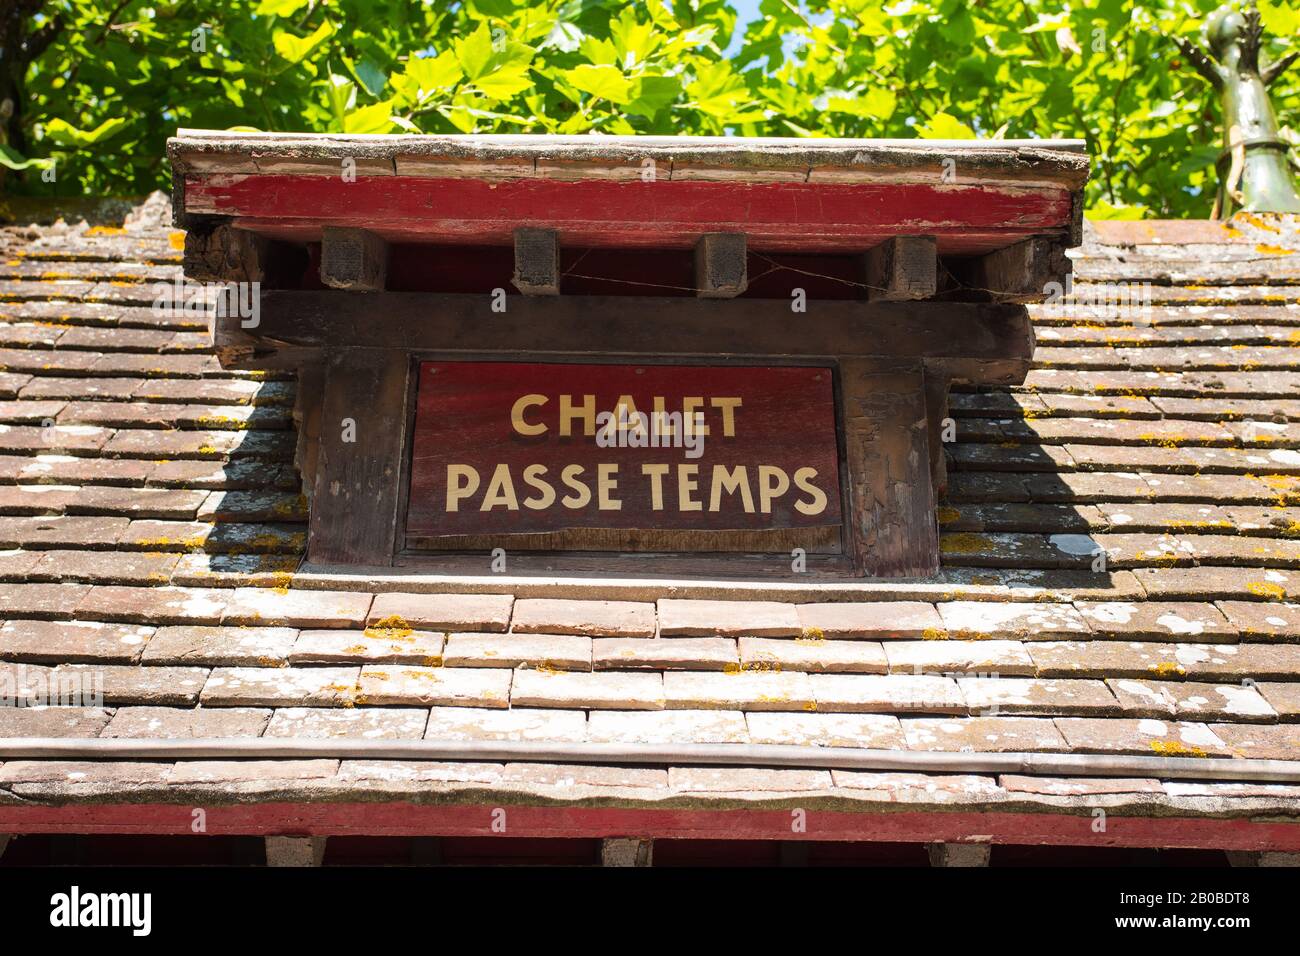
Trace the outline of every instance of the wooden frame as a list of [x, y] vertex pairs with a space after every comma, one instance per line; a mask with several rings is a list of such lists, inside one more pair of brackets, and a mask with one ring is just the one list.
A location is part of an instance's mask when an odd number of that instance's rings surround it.
[[[410, 533], [408, 520], [415, 417], [418, 394], [417, 369], [422, 362], [466, 361], [465, 357], [434, 353], [410, 353], [411, 369], [406, 403], [407, 425], [401, 482], [402, 496], [396, 520], [397, 554], [413, 557], [441, 552], [488, 553], [498, 547], [514, 551], [569, 553], [629, 552], [642, 555], [707, 554], [776, 557], [788, 563], [792, 549], [799, 548], [809, 555], [836, 557], [847, 553], [844, 521], [804, 528], [775, 528], [758, 531], [691, 529], [573, 529], [563, 532], [498, 535], [487, 534], [424, 536]], [[843, 493], [846, 472], [840, 410], [838, 369], [833, 362], [741, 358], [723, 363], [712, 361], [708, 367], [793, 366], [800, 368], [823, 368], [833, 373], [831, 386], [835, 399], [835, 459], [842, 517], [848, 501]], [[590, 354], [548, 358], [539, 364], [627, 364], [615, 357]], [[694, 361], [658, 358], [636, 360], [636, 366], [698, 365]], [[498, 355], [479, 355], [468, 361], [494, 362], [503, 358]]]
[[[689, 552], [655, 559], [688, 574], [771, 567], [775, 555], [788, 568], [788, 547], [808, 547], [809, 570], [880, 577], [928, 575], [939, 567], [935, 505], [947, 480], [941, 436], [952, 382], [983, 386], [1020, 384], [1030, 367], [1035, 342], [1023, 303], [1040, 300], [1070, 272], [1064, 250], [1076, 243], [1087, 159], [1079, 142], [796, 141], [637, 137], [329, 137], [185, 131], [170, 143], [178, 224], [187, 226], [186, 273], [198, 281], [262, 281], [259, 319], [216, 316], [212, 337], [222, 364], [243, 369], [294, 369], [313, 394], [299, 393], [297, 462], [310, 498], [309, 560], [324, 564], [390, 565], [449, 560], [409, 546], [432, 542], [408, 535], [416, 358], [454, 361], [823, 366], [833, 368], [842, 525], [836, 538], [803, 539], [773, 528], [700, 534], [654, 526], [640, 545]], [[662, 296], [562, 295], [562, 250], [694, 250], [694, 277]], [[546, 529], [531, 545], [560, 550], [532, 563], [549, 571], [605, 569], [609, 561], [590, 547], [623, 551], [619, 568], [661, 567], [627, 554], [627, 532], [601, 527]], [[772, 256], [847, 258], [842, 276], [808, 275], [859, 287], [839, 297], [746, 298], [748, 286], [772, 271]], [[514, 271], [489, 269], [469, 283], [412, 275], [412, 247], [448, 245], [514, 247]], [[463, 522], [437, 544], [487, 553], [498, 541]], [[473, 288], [474, 294], [383, 290]], [[339, 178], [349, 160], [357, 176]], [[320, 257], [304, 261], [316, 241]]]
[[[954, 379], [984, 383], [1018, 380], [1028, 367], [1032, 338], [1025, 309], [1015, 305], [819, 302], [795, 341], [782, 334], [785, 352], [717, 355], [739, 320], [750, 326], [750, 342], [766, 343], [763, 322], [786, 321], [788, 305], [757, 300], [676, 300], [657, 328], [645, 330], [646, 310], [662, 308], [654, 299], [514, 299], [506, 314], [513, 317], [509, 330], [493, 329], [486, 297], [396, 293], [362, 296], [307, 292], [263, 293], [259, 362], [271, 368], [290, 363], [324, 368], [324, 392], [314, 454], [309, 435], [303, 461], [315, 460], [308, 557], [314, 563], [382, 566], [431, 560], [431, 555], [404, 536], [415, 389], [413, 364], [423, 359], [498, 360], [523, 354], [540, 361], [625, 363], [623, 351], [547, 351], [537, 346], [572, 347], [587, 338], [591, 323], [604, 313], [604, 341], [626, 341], [639, 364], [674, 364], [712, 354], [710, 364], [817, 364], [836, 369], [837, 424], [844, 515], [854, 517], [844, 528], [840, 557], [834, 548], [806, 548], [820, 570], [878, 576], [921, 576], [937, 570], [935, 504], [943, 473], [938, 436], [949, 384]], [[689, 536], [664, 534], [662, 551], [743, 554], [757, 549], [740, 536], [712, 547], [683, 547]], [[590, 548], [598, 534], [539, 542], [570, 553], [579, 566], [599, 563]], [[442, 543], [450, 550], [484, 553], [510, 542], [475, 536]], [[232, 318], [218, 325], [219, 339], [251, 349], [250, 335]], [[660, 340], [659, 354], [648, 360], [641, 352], [651, 335]], [[344, 418], [355, 418], [354, 442], [343, 441]], [[465, 351], [427, 348], [438, 341], [467, 345]], [[436, 317], [415, 328], [406, 320], [414, 313]], [[676, 349], [671, 331], [679, 326], [685, 334]], [[690, 313], [698, 308], [711, 313], [708, 322]], [[773, 563], [773, 556], [751, 555], [748, 560]], [[781, 546], [806, 546], [807, 542], [781, 539]], [[788, 565], [788, 552], [774, 556]], [[613, 537], [603, 547], [619, 548]]]

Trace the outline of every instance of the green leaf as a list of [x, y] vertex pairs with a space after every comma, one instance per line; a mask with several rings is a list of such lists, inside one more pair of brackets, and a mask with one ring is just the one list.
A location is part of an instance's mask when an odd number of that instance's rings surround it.
[[719, 62], [697, 69], [696, 82], [687, 87], [687, 94], [692, 98], [694, 107], [706, 115], [725, 122], [738, 120], [736, 115], [741, 103], [748, 100], [748, 90], [742, 78], [732, 71], [728, 63]]
[[257, 15], [288, 17], [292, 16], [308, 4], [309, 0], [262, 0], [253, 12]]
[[468, 80], [475, 81], [498, 70], [514, 67], [527, 67], [535, 54], [531, 47], [510, 38], [500, 26], [491, 31], [484, 21], [474, 32], [467, 37], [455, 41], [452, 47]]
[[127, 120], [119, 117], [107, 119], [92, 131], [81, 131], [59, 118], [52, 118], [44, 123], [44, 136], [58, 145], [80, 147], [95, 145], [103, 142], [115, 135], [127, 124]]
[[346, 115], [343, 124], [343, 132], [351, 134], [380, 133], [389, 132], [393, 126], [391, 101], [383, 101], [379, 103], [353, 110]]
[[272, 43], [277, 54], [291, 63], [299, 63], [317, 47], [336, 31], [332, 21], [326, 20], [308, 37], [299, 37], [284, 30], [276, 30], [272, 36]]
[[534, 85], [527, 69], [535, 53], [531, 47], [510, 38], [501, 27], [490, 29], [484, 21], [472, 34], [453, 43], [454, 54], [464, 74], [479, 91], [494, 99], [505, 100], [529, 88]]
[[651, 18], [658, 27], [670, 33], [680, 29], [679, 23], [675, 18], [664, 0], [649, 0], [645, 5]]
[[976, 135], [973, 129], [964, 123], [947, 113], [941, 112], [931, 117], [926, 124], [918, 124], [915, 128], [921, 138], [932, 139], [975, 139]]
[[346, 77], [338, 74], [330, 74], [327, 89], [327, 98], [335, 129], [342, 128], [345, 122], [346, 114], [354, 107], [356, 100], [356, 85]]
[[542, 43], [541, 48], [552, 48], [567, 53], [573, 52], [579, 48], [585, 35], [583, 31], [575, 25], [567, 22], [557, 21]]
[[22, 170], [33, 167], [43, 168], [50, 165], [50, 160], [34, 158], [30, 159], [25, 158], [10, 146], [0, 144], [0, 165], [13, 170]]
[[1068, 23], [1069, 15], [1068, 11], [1051, 14], [1039, 13], [1035, 24], [1022, 29], [1023, 33], [1030, 34], [1048, 30], [1055, 30]]
[[412, 58], [406, 63], [405, 74], [415, 80], [421, 92], [427, 93], [436, 90], [449, 89], [455, 86], [465, 75], [455, 55], [450, 51], [445, 51], [436, 57]]
[[1107, 201], [1099, 199], [1088, 206], [1085, 212], [1086, 218], [1094, 220], [1123, 220], [1130, 221], [1143, 219], [1150, 210], [1147, 206], [1140, 204], [1134, 204], [1130, 205], [1122, 204], [1113, 205]]
[[476, 81], [474, 85], [485, 94], [494, 98], [504, 100], [532, 87], [533, 83], [526, 66], [510, 65]]
[[631, 83], [616, 67], [605, 65], [596, 66], [584, 64], [567, 71], [564, 75], [566, 80], [577, 89], [621, 105], [630, 101]]
[[463, 106], [454, 106], [440, 111], [446, 118], [453, 125], [462, 133], [469, 133], [474, 132], [477, 126], [477, 121], [469, 109]]
[[893, 114], [898, 99], [893, 92], [883, 87], [872, 87], [859, 94], [841, 92], [827, 96], [825, 109], [830, 112], [840, 113], [870, 119], [886, 119]]
[[1292, 37], [1300, 32], [1300, 8], [1287, 6], [1273, 3], [1268, 0], [1259, 0], [1258, 5], [1263, 25], [1266, 33], [1278, 37]]
[[353, 73], [361, 84], [370, 95], [377, 96], [381, 94], [387, 85], [388, 78], [386, 73], [370, 59], [364, 58], [353, 67]]
[[477, 29], [467, 37], [455, 41], [453, 47], [456, 55], [466, 76], [472, 81], [490, 72], [494, 55], [492, 34], [486, 22], [482, 22]]
[[711, 42], [717, 32], [716, 28], [712, 26], [700, 26], [687, 31], [681, 35], [681, 39], [687, 46], [694, 47], [706, 45]]
[[631, 99], [626, 108], [629, 113], [650, 118], [661, 109], [669, 105], [680, 95], [682, 87], [678, 77], [645, 74], [633, 79]]

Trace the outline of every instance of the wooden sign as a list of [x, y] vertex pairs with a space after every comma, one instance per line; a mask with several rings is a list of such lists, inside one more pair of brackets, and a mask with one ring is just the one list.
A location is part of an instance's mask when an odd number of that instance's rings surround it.
[[841, 551], [841, 490], [832, 370], [824, 367], [792, 367], [424, 362], [419, 367], [406, 528], [407, 548], [514, 548], [667, 551]]

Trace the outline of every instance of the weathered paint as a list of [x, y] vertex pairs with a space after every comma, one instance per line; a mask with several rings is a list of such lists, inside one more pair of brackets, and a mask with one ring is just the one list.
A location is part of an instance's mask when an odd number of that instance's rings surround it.
[[364, 227], [388, 240], [494, 245], [511, 245], [515, 228], [543, 226], [559, 230], [566, 246], [691, 248], [703, 232], [744, 232], [752, 249], [815, 252], [865, 249], [899, 234], [936, 236], [939, 254], [972, 254], [1006, 247], [1023, 238], [1069, 226], [1072, 200], [1067, 190], [955, 184], [730, 183], [705, 181], [649, 182], [606, 180], [511, 180], [492, 182], [470, 179], [387, 177], [362, 178], [344, 187], [330, 177], [276, 175], [217, 175], [186, 178], [186, 212], [235, 217], [238, 226], [282, 238], [319, 239], [321, 224]]
[[[1096, 832], [1093, 814], [952, 812], [851, 813], [806, 809], [804, 830], [792, 830], [792, 810], [665, 810], [548, 806], [436, 806], [405, 803], [266, 803], [206, 808], [206, 835], [485, 836], [583, 838], [633, 835], [661, 839], [792, 840], [872, 842], [974, 842], [1013, 845], [1188, 848], [1300, 852], [1300, 821], [1107, 815], [1105, 832]], [[41, 833], [193, 835], [193, 817], [190, 805], [142, 804], [89, 804], [85, 805], [0, 807], [0, 831], [13, 834]], [[501, 810], [505, 815], [505, 834], [501, 834]]]
[[[841, 518], [832, 370], [824, 367], [749, 367], [493, 362], [425, 362], [420, 365], [415, 421], [408, 533], [432, 536], [474, 534], [515, 535], [582, 528], [711, 531], [837, 527]], [[676, 427], [667, 424], [661, 415], [676, 415]], [[631, 427], [619, 428], [619, 408]]]

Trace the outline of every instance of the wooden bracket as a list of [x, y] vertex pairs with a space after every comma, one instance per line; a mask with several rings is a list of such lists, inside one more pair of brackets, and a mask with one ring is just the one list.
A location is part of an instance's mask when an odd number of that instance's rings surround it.
[[703, 298], [730, 298], [741, 294], [747, 289], [747, 243], [745, 235], [740, 233], [710, 233], [701, 236], [695, 247], [695, 281], [697, 296]]
[[258, 234], [236, 228], [224, 222], [209, 229], [196, 229], [186, 233], [184, 242], [183, 269], [186, 279], [195, 282], [261, 282], [266, 274], [268, 240]]
[[1055, 282], [1063, 285], [1071, 270], [1070, 262], [1065, 253], [1066, 246], [1059, 240], [1047, 237], [1034, 237], [985, 255], [975, 261], [972, 278], [973, 284], [997, 302], [1038, 303], [1047, 297], [1049, 283]]
[[410, 361], [405, 351], [359, 349], [331, 355], [326, 369], [308, 539], [308, 559], [315, 563], [391, 566], [394, 554], [401, 468], [408, 427], [406, 404]]
[[860, 574], [881, 577], [923, 577], [938, 572], [938, 543], [935, 494], [931, 473], [924, 371], [920, 362], [849, 359], [840, 361], [843, 434], [845, 441], [848, 531], [847, 548]]
[[322, 865], [328, 837], [322, 836], [266, 836], [265, 840], [266, 862], [268, 867], [318, 867]]
[[891, 238], [868, 251], [865, 260], [866, 283], [868, 287], [867, 299], [875, 301], [921, 300], [935, 297], [937, 287], [937, 241], [933, 236], [902, 236]]
[[515, 262], [512, 282], [523, 295], [560, 295], [560, 252], [559, 235], [556, 230], [539, 228], [519, 228], [514, 231], [514, 250]]
[[351, 291], [372, 292], [383, 291], [386, 281], [388, 252], [387, 243], [379, 236], [361, 228], [325, 226], [322, 230], [320, 273], [321, 281], [327, 286]]
[[926, 846], [931, 866], [936, 867], [988, 867], [991, 856], [991, 845], [986, 843], [976, 844], [952, 843], [931, 843]]
[[652, 867], [653, 853], [653, 840], [633, 838], [605, 838], [602, 842], [601, 857], [603, 867]]

